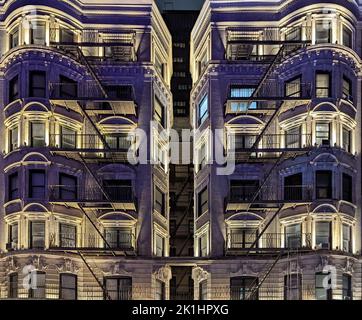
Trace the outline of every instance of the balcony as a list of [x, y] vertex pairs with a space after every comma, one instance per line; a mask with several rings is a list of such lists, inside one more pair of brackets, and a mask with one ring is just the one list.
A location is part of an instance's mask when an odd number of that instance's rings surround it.
[[127, 210], [136, 211], [136, 200], [131, 186], [126, 185], [112, 186], [103, 186], [102, 188], [97, 186], [62, 185], [54, 185], [49, 187], [49, 201], [55, 204], [82, 204], [82, 208], [103, 209], [108, 209], [113, 208], [121, 210]]
[[291, 27], [285, 28], [269, 27], [265, 28], [255, 27], [236, 27], [228, 28], [227, 33], [227, 45], [226, 56], [228, 60], [242, 60], [264, 62], [270, 63], [278, 52], [282, 45], [284, 48], [284, 55], [288, 55], [311, 44], [312, 35], [312, 31], [311, 27], [303, 27]]
[[312, 201], [313, 191], [313, 187], [311, 186], [297, 185], [285, 186], [281, 195], [276, 190], [278, 189], [268, 185], [262, 187], [247, 185], [238, 185], [236, 186], [231, 186], [229, 192], [229, 197], [227, 198], [226, 211], [235, 211], [246, 210], [251, 204], [254, 209], [260, 209], [277, 207], [281, 204], [290, 203], [308, 203]]
[[[293, 250], [312, 250], [312, 237], [310, 233], [264, 233], [251, 251], [254, 253], [260, 253], [272, 251], [276, 249]], [[230, 233], [227, 235], [226, 246], [226, 254], [231, 255], [247, 253], [257, 238], [257, 232], [252, 230], [248, 232]]]

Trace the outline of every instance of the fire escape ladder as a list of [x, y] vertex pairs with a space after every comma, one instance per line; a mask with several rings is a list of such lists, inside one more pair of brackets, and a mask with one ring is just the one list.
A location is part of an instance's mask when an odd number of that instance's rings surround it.
[[182, 276], [179, 282], [178, 283], [177, 285], [176, 283], [176, 290], [175, 288], [176, 293], [178, 289], [181, 285], [181, 284], [188, 273], [188, 272], [187, 268], [182, 275]]
[[185, 249], [186, 245], [191, 237], [191, 233], [189, 233], [182, 246], [178, 255], [179, 256], [181, 256], [184, 249]]
[[87, 267], [87, 268], [94, 278], [101, 289], [102, 289], [104, 297], [106, 297], [107, 300], [112, 300], [106, 288], [102, 283], [102, 282], [97, 276], [95, 273], [95, 272], [92, 267], [86, 259], [84, 255], [81, 251], [78, 251], [78, 254], [81, 258], [84, 263]]
[[190, 200], [188, 205], [180, 221], [177, 225], [172, 235], [174, 237], [176, 234], [179, 228], [182, 224], [184, 220], [187, 216], [189, 212], [190, 208], [191, 209], [193, 202], [193, 198], [191, 193], [191, 195]]
[[180, 197], [190, 181], [192, 176], [193, 176], [192, 172], [189, 172], [189, 173], [181, 189], [176, 196], [174, 201], [175, 205], [178, 201]]

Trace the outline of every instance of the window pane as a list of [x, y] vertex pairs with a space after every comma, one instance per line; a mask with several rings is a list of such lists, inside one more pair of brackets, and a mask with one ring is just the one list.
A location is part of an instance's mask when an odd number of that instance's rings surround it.
[[43, 222], [31, 222], [30, 229], [31, 235], [30, 239], [31, 243], [30, 242], [31, 248], [38, 248], [43, 249], [45, 246], [45, 223]]
[[343, 224], [342, 232], [343, 234], [343, 242], [342, 247], [343, 251], [347, 252], [351, 252], [352, 250], [352, 240], [351, 242], [352, 229], [350, 225]]
[[46, 76], [45, 72], [41, 71], [31, 71], [29, 77], [29, 96], [32, 97], [45, 98], [46, 94]]
[[285, 83], [285, 93], [286, 97], [300, 97], [301, 95], [301, 78], [299, 77]]
[[9, 241], [11, 244], [11, 248], [13, 249], [17, 249], [18, 245], [18, 223], [16, 223], [9, 226]]
[[76, 246], [76, 227], [71, 225], [65, 224], [60, 224], [60, 236], [59, 243], [60, 247], [67, 248], [75, 248]]
[[14, 273], [9, 275], [9, 283], [8, 287], [9, 289], [8, 294], [8, 298], [18, 298], [18, 274], [16, 273]]
[[331, 41], [331, 32], [332, 30], [330, 21], [320, 21], [316, 23], [316, 43], [330, 43]]
[[60, 277], [60, 286], [61, 284], [60, 291], [60, 299], [67, 300], [76, 300], [77, 298], [77, 276], [68, 274], [61, 274]]
[[330, 96], [330, 77], [329, 73], [317, 73], [316, 76], [316, 97], [319, 98], [326, 98]]
[[316, 222], [316, 246], [319, 248], [323, 248], [330, 249], [330, 222]]
[[10, 40], [9, 38], [10, 45], [10, 49], [17, 47], [19, 44], [19, 27], [14, 28], [13, 30], [10, 34]]
[[300, 126], [287, 130], [285, 133], [286, 143], [286, 148], [300, 148], [301, 144], [301, 126]]
[[31, 170], [29, 173], [29, 194], [30, 198], [43, 199], [44, 199], [45, 195], [45, 172], [40, 170]]
[[12, 174], [9, 177], [9, 198], [8, 196], [9, 201], [19, 198], [19, 193], [18, 178], [18, 174], [17, 172]]
[[19, 78], [18, 76], [14, 76], [9, 82], [9, 103], [14, 101], [20, 98], [19, 90]]
[[328, 123], [316, 123], [316, 141], [317, 145], [320, 145], [328, 143], [329, 145], [330, 141], [330, 124]]
[[208, 117], [208, 97], [206, 96], [199, 102], [198, 109], [198, 124], [201, 125]]
[[31, 128], [31, 146], [34, 147], [43, 147], [46, 145], [45, 142], [45, 124], [43, 123], [34, 122], [30, 124]]
[[352, 48], [352, 32], [348, 27], [344, 26], [343, 27], [343, 45], [348, 47], [351, 48]]
[[319, 199], [328, 199], [332, 198], [332, 172], [330, 171], [317, 171], [316, 174], [316, 198]]
[[45, 23], [43, 22], [31, 22], [30, 27], [30, 36], [31, 44], [44, 45], [45, 43]]
[[63, 148], [72, 149], [76, 148], [76, 131], [70, 128], [61, 126], [61, 147]]

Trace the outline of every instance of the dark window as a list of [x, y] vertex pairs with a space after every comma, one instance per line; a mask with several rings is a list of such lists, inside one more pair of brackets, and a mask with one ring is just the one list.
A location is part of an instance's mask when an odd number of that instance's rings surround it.
[[106, 290], [111, 300], [131, 300], [132, 298], [132, 278], [128, 277], [124, 277], [116, 278], [108, 277], [104, 279]]
[[166, 209], [165, 200], [166, 198], [164, 193], [157, 187], [155, 187], [154, 193], [155, 191], [154, 198], [154, 209], [159, 213], [164, 216], [166, 215]]
[[331, 78], [330, 73], [326, 72], [317, 72], [316, 75], [316, 91], [315, 93], [317, 98], [326, 98], [331, 97]]
[[208, 97], [206, 94], [200, 102], [199, 102], [197, 110], [198, 125], [201, 125], [208, 117]]
[[43, 147], [46, 145], [45, 138], [45, 123], [37, 122], [31, 122], [30, 125], [30, 139], [31, 139], [30, 143], [31, 147]]
[[60, 93], [59, 91], [60, 98], [76, 98], [78, 95], [78, 85], [77, 81], [71, 79], [67, 77], [61, 75], [60, 78], [60, 89], [59, 87]]
[[77, 276], [72, 274], [60, 274], [60, 283], [59, 298], [63, 300], [77, 300]]
[[[45, 299], [46, 295], [46, 273], [44, 272], [38, 271], [34, 271], [34, 275], [33, 273], [31, 277], [32, 280], [30, 284], [29, 297], [29, 298], [40, 299]], [[37, 283], [32, 283], [32, 281], [34, 281]]]
[[12, 128], [9, 131], [9, 150], [10, 152], [14, 150], [18, 149], [19, 145], [18, 140], [18, 128], [17, 126]]
[[345, 127], [343, 127], [342, 134], [342, 140], [343, 138], [342, 145], [343, 149], [348, 152], [351, 152], [351, 139], [352, 131]]
[[59, 178], [59, 196], [61, 200], [73, 200], [77, 199], [77, 177], [69, 175], [64, 173], [60, 173]]
[[155, 255], [159, 257], [160, 257], [164, 256], [164, 252], [165, 240], [162, 236], [156, 233], [155, 236]]
[[29, 76], [29, 97], [45, 98], [46, 96], [46, 73], [43, 71], [30, 71]]
[[60, 43], [74, 43], [74, 32], [68, 29], [64, 28], [60, 28]]
[[342, 300], [351, 300], [353, 299], [352, 292], [352, 279], [351, 275], [345, 274], [343, 274], [343, 278], [342, 283], [343, 283], [342, 292]]
[[109, 99], [114, 99], [118, 101], [129, 101], [133, 100], [133, 89], [132, 85], [107, 85], [109, 86], [105, 86], [106, 91]]
[[319, 170], [321, 171], [316, 171], [316, 199], [331, 199], [332, 197], [332, 173], [331, 171]]
[[250, 149], [253, 147], [256, 141], [256, 135], [244, 134], [235, 134], [235, 150]]
[[8, 198], [9, 201], [20, 198], [19, 197], [19, 188], [18, 173], [16, 172], [10, 175], [9, 176], [9, 186], [8, 193], [9, 191]]
[[19, 234], [18, 223], [14, 223], [14, 224], [9, 225], [9, 242], [11, 245], [11, 249], [17, 249], [18, 247], [18, 240]]
[[198, 209], [197, 214], [198, 212], [198, 217], [202, 215], [204, 213], [208, 211], [208, 190], [206, 186], [203, 190], [198, 193]]
[[347, 26], [343, 26], [343, 45], [348, 47], [351, 48], [352, 48], [353, 44], [352, 32]]
[[332, 35], [332, 25], [331, 21], [317, 21], [316, 24], [316, 44], [323, 43], [331, 43]]
[[10, 103], [20, 98], [19, 83], [19, 77], [20, 76], [16, 75], [9, 81], [9, 96], [8, 94], [9, 103]]
[[342, 241], [343, 239], [342, 249], [344, 252], [348, 252], [351, 253], [352, 251], [352, 228], [350, 225], [344, 224], [342, 226]]
[[330, 123], [321, 122], [317, 122], [316, 125], [316, 134], [315, 132], [316, 138], [316, 143], [318, 146], [323, 145], [330, 145], [331, 130], [331, 126]]
[[76, 230], [76, 226], [71, 225], [62, 223], [60, 223], [59, 228], [59, 246], [62, 248], [76, 248], [76, 237], [77, 235]]
[[165, 300], [165, 283], [159, 280], [156, 280], [156, 285], [155, 296], [155, 300]]
[[167, 127], [166, 114], [166, 109], [164, 105], [162, 105], [162, 104], [156, 96], [154, 100], [155, 102], [154, 110], [155, 114], [155, 116], [154, 114], [156, 121], [158, 121], [160, 123], [163, 128], [165, 128]]
[[207, 143], [203, 143], [199, 149], [198, 152], [198, 171], [199, 171], [206, 166], [207, 162], [206, 144]]
[[285, 227], [285, 248], [293, 249], [296, 248], [300, 248], [302, 245], [302, 231], [301, 224], [292, 224], [294, 225], [289, 225]]
[[199, 256], [202, 257], [206, 257], [208, 254], [208, 237], [207, 233], [205, 233], [199, 237]]
[[[230, 88], [230, 99], [233, 100], [237, 100], [240, 98], [247, 98], [252, 97], [254, 93], [256, 88], [254, 87], [238, 85], [231, 85]], [[234, 112], [242, 112], [251, 109], [257, 109], [258, 104], [257, 101], [232, 101], [231, 104], [231, 111]]]
[[254, 277], [234, 277], [230, 279], [230, 294], [231, 300], [258, 300], [258, 289], [256, 289], [256, 288], [258, 284], [258, 278]]
[[133, 201], [132, 182], [131, 180], [119, 180], [113, 179], [111, 180], [103, 180], [103, 184], [104, 190], [110, 199], [116, 201]]
[[199, 283], [199, 300], [207, 300], [207, 280], [204, 280]]
[[[241, 229], [233, 229], [231, 230], [229, 247], [232, 249], [247, 248], [251, 248], [258, 236], [258, 230], [253, 228], [245, 228]], [[256, 243], [256, 247], [258, 247], [258, 243]]]
[[348, 101], [353, 101], [353, 97], [352, 82], [351, 80], [344, 76], [342, 82], [342, 95], [343, 99], [350, 100]]
[[8, 288], [8, 298], [18, 298], [18, 274], [16, 273], [11, 273], [8, 277], [9, 281]]
[[[320, 272], [315, 274], [315, 290], [316, 300], [332, 300], [331, 278], [331, 273], [326, 273]], [[330, 288], [325, 288], [325, 284], [328, 287]]]
[[301, 274], [290, 274], [284, 276], [284, 300], [302, 300], [302, 278]]
[[[131, 229], [127, 228], [105, 228], [104, 235], [106, 240], [108, 244], [111, 248], [126, 249], [131, 249], [132, 247], [132, 234]], [[107, 247], [107, 245], [105, 242], [105, 247]]]
[[301, 76], [299, 76], [290, 80], [285, 83], [285, 96], [288, 97], [301, 97], [302, 94], [301, 89]]
[[31, 22], [30, 25], [30, 43], [32, 44], [41, 45], [45, 45], [45, 22]]
[[331, 245], [332, 241], [331, 236], [331, 222], [325, 221], [319, 221], [315, 223], [316, 235], [316, 240], [315, 238], [316, 245], [318, 249], [331, 249]]
[[30, 224], [30, 248], [33, 249], [44, 249], [45, 245], [45, 222], [37, 221], [31, 221]]
[[9, 37], [9, 41], [10, 49], [17, 47], [19, 44], [19, 27], [15, 27], [10, 33]]
[[301, 146], [301, 136], [302, 138], [301, 131], [301, 126], [300, 126], [289, 129], [285, 133], [285, 144], [286, 148], [291, 149], [296, 148], [300, 148]]
[[353, 196], [352, 198], [353, 190], [352, 177], [349, 175], [345, 173], [343, 173], [342, 180], [342, 191], [343, 195], [342, 199], [349, 202], [352, 202]]
[[106, 134], [105, 139], [108, 145], [111, 149], [120, 150], [128, 150], [131, 146], [131, 142], [128, 138], [128, 134], [126, 133], [120, 133], [118, 134], [107, 135]]
[[302, 200], [303, 198], [303, 177], [302, 173], [298, 173], [298, 174], [291, 175], [284, 178], [284, 200]]
[[30, 170], [29, 175], [29, 198], [42, 199], [44, 199], [45, 195], [45, 171], [43, 170]]
[[257, 180], [231, 180], [230, 183], [230, 200], [234, 202], [241, 201], [243, 202], [252, 200], [253, 198], [258, 199], [258, 194], [257, 194], [259, 187], [259, 181]]

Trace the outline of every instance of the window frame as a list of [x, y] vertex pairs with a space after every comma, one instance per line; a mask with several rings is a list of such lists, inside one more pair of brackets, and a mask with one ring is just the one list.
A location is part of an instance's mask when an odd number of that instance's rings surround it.
[[[59, 299], [64, 300], [77, 300], [78, 296], [78, 282], [77, 284], [78, 279], [77, 275], [69, 273], [60, 273], [59, 276]], [[64, 287], [63, 284], [64, 282], [63, 277], [70, 277], [74, 279], [75, 287]], [[74, 296], [74, 298], [68, 299], [64, 299], [64, 294], [63, 292], [64, 290], [73, 292]]]
[[[332, 41], [332, 37], [333, 29], [332, 22], [333, 21], [324, 19], [322, 20], [317, 20], [315, 23], [315, 44], [320, 44], [331, 43]], [[321, 41], [318, 37], [318, 32], [322, 32], [322, 30], [318, 30], [318, 26], [322, 26], [326, 24], [327, 22], [329, 28], [325, 30], [328, 30], [328, 38], [325, 42], [323, 39]]]
[[[20, 192], [19, 183], [19, 174], [17, 171], [12, 173], [8, 176], [8, 198], [7, 196], [8, 201], [13, 201], [11, 200], [19, 199], [20, 197], [19, 190]], [[14, 177], [16, 181], [15, 180], [16, 187], [13, 186], [13, 182], [12, 184]], [[15, 192], [15, 197], [14, 195]]]
[[[332, 288], [326, 289], [322, 286], [323, 287], [318, 286], [317, 276], [318, 277], [322, 277], [323, 275], [322, 284], [323, 282], [324, 277], [330, 276], [330, 272], [325, 273], [323, 272], [316, 272], [315, 275], [315, 296], [316, 300], [332, 300], [333, 294]], [[324, 290], [326, 299], [318, 299], [318, 295], [317, 294], [318, 290]], [[332, 280], [328, 280], [331, 285], [330, 281]]]
[[[34, 148], [38, 148], [45, 147], [46, 145], [46, 126], [45, 122], [39, 121], [30, 121], [29, 124], [29, 130], [30, 130], [29, 134], [30, 142], [30, 146]], [[42, 125], [43, 127], [43, 135], [41, 136], [34, 136], [34, 131], [35, 131], [33, 126], [35, 126], [36, 125]], [[36, 144], [36, 141], [40, 141], [38, 142]]]
[[[46, 92], [47, 75], [45, 71], [41, 70], [30, 70], [29, 73], [29, 83], [28, 88], [29, 92], [28, 93], [30, 98], [46, 98]], [[43, 86], [35, 84], [34, 77], [36, 77], [37, 76], [42, 77], [44, 82]], [[36, 95], [35, 91], [36, 92], [39, 91]]]
[[[284, 87], [285, 97], [290, 98], [298, 97], [298, 98], [302, 97], [302, 75], [298, 75], [284, 82]], [[299, 80], [299, 87], [298, 91], [293, 91], [293, 92], [288, 94], [288, 85], [294, 84], [295, 81]]]
[[[17, 272], [13, 272], [8, 275], [8, 298], [12, 298], [14, 299], [18, 298], [18, 293], [19, 277]], [[15, 277], [15, 281], [14, 279]], [[15, 283], [15, 287], [14, 285]]]
[[[198, 207], [197, 214], [197, 218], [201, 216], [209, 210], [209, 199], [208, 186], [206, 186], [200, 190], [197, 195], [197, 209]], [[202, 197], [205, 193], [206, 195], [206, 200], [202, 202]], [[203, 208], [204, 210], [206, 205], [207, 208], [208, 209], [203, 211]]]
[[[40, 249], [44, 250], [46, 246], [45, 242], [46, 232], [46, 226], [45, 221], [41, 220], [31, 220], [29, 223], [29, 248], [32, 249]], [[41, 224], [43, 227], [43, 245], [38, 247], [39, 246], [34, 246], [34, 233], [33, 228], [34, 224]], [[41, 234], [37, 236], [40, 237], [42, 234]]]
[[[164, 217], [166, 217], [166, 195], [159, 187], [155, 185], [154, 192], [154, 209], [160, 214]], [[160, 203], [158, 198], [157, 195], [160, 195], [161, 197], [161, 203]], [[160, 210], [157, 209], [160, 208]]]
[[[46, 195], [46, 187], [47, 183], [46, 178], [46, 171], [43, 169], [30, 169], [29, 172], [28, 180], [29, 182], [29, 187], [28, 194], [29, 198], [34, 199], [44, 199]], [[33, 185], [32, 179], [34, 174], [43, 174], [44, 180], [44, 185]], [[34, 197], [34, 193], [33, 188], [43, 188], [42, 196], [39, 198]]]
[[[332, 73], [328, 71], [318, 70], [315, 74], [315, 97], [323, 99], [324, 98], [331, 98], [332, 96]], [[323, 87], [318, 85], [318, 76], [328, 76], [328, 87]], [[323, 94], [322, 93], [318, 93], [318, 90], [322, 90]], [[328, 90], [327, 94], [324, 93]]]
[[[197, 105], [197, 122], [198, 126], [200, 126], [208, 119], [209, 115], [209, 107], [208, 98], [208, 94], [205, 94], [202, 99], [201, 98]], [[201, 114], [201, 111], [204, 107], [205, 109]]]
[[[329, 170], [316, 170], [315, 173], [315, 197], [317, 200], [322, 199], [332, 199], [333, 195], [333, 171]], [[325, 178], [328, 179], [328, 184], [321, 184], [321, 183], [318, 178], [318, 175], [323, 175], [323, 174], [329, 177]], [[320, 190], [324, 190], [322, 189], [326, 189], [326, 196], [324, 197], [319, 195]]]
[[10, 103], [20, 98], [20, 87], [19, 74], [17, 74], [10, 79], [8, 83], [8, 102]]
[[[59, 247], [64, 248], [76, 248], [77, 246], [77, 227], [74, 225], [67, 223], [59, 223]], [[70, 237], [70, 232], [65, 238], [63, 237], [65, 233], [63, 232], [63, 228], [65, 228], [65, 227], [69, 229], [73, 229], [74, 233], [74, 237], [73, 234], [72, 235], [73, 237]], [[74, 241], [74, 245], [63, 245], [63, 241], [70, 243], [70, 242]]]

